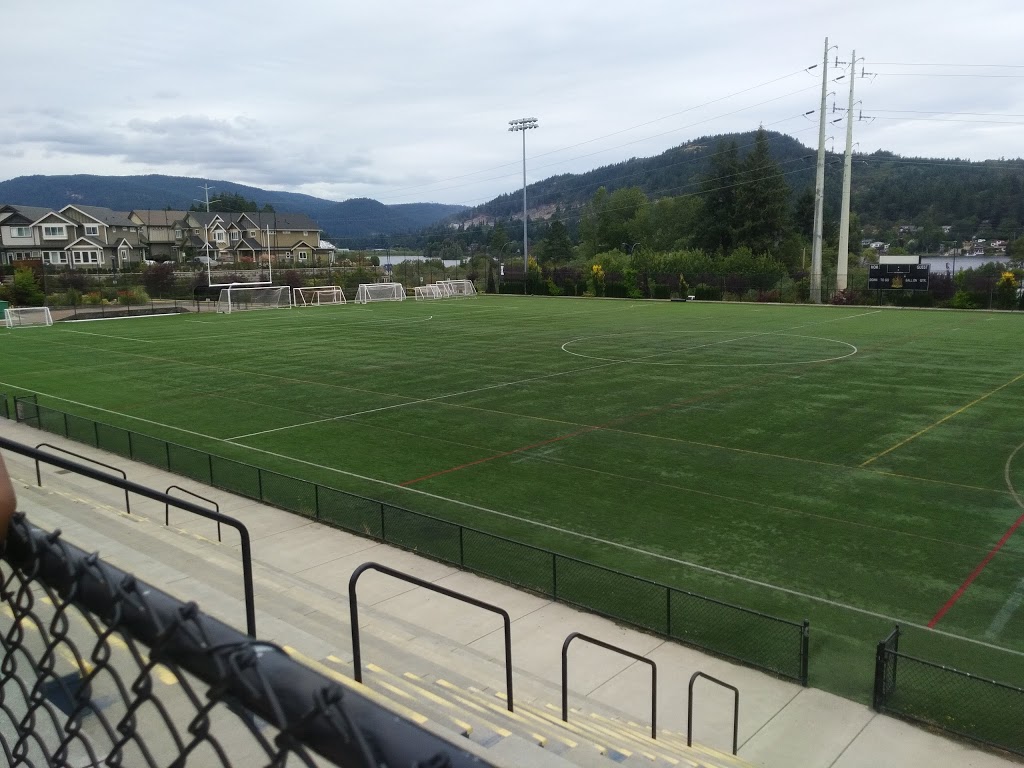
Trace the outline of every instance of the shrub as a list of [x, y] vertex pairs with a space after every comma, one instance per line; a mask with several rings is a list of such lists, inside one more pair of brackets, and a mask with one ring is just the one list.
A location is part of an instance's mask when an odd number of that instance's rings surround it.
[[669, 285], [655, 284], [653, 290], [653, 298], [658, 299], [669, 299], [671, 295], [671, 290]]
[[700, 300], [705, 300], [718, 301], [723, 299], [721, 288], [704, 283], [699, 283], [694, 287], [693, 292], [695, 299]]
[[962, 309], [974, 309], [978, 307], [974, 300], [972, 295], [968, 292], [963, 290], [958, 290], [955, 294], [950, 304], [953, 308]]
[[146, 291], [140, 287], [133, 287], [118, 292], [117, 299], [118, 303], [126, 306], [146, 304], [150, 302], [150, 298]]

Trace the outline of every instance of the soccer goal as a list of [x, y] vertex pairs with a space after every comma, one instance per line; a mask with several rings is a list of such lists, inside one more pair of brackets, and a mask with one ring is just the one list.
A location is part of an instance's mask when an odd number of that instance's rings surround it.
[[471, 280], [465, 279], [461, 280], [446, 280], [452, 296], [458, 297], [473, 296], [477, 294], [474, 283]]
[[356, 303], [364, 304], [377, 301], [403, 301], [406, 297], [406, 293], [404, 288], [401, 283], [371, 283], [369, 284], [359, 284], [355, 299]]
[[217, 304], [217, 312], [228, 313], [249, 310], [287, 308], [291, 306], [291, 292], [289, 286], [250, 286], [243, 284], [234, 284], [222, 288]]
[[313, 287], [303, 287], [295, 289], [293, 302], [296, 307], [346, 304], [347, 301], [341, 286], [317, 286]]
[[12, 328], [38, 326], [53, 326], [53, 320], [50, 311], [48, 307], [27, 307], [23, 308], [9, 308], [4, 310], [5, 327]]
[[436, 284], [431, 284], [427, 285], [414, 287], [414, 296], [417, 301], [426, 300], [439, 299], [443, 297], [441, 290]]

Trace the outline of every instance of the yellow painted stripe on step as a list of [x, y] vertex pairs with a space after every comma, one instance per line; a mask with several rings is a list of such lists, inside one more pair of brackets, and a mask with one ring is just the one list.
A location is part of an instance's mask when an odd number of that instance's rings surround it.
[[325, 658], [334, 663], [341, 664], [347, 666], [351, 666], [350, 662], [348, 662], [335, 655], [329, 655]]
[[376, 691], [345, 676], [333, 669], [303, 654], [290, 646], [282, 646], [283, 650], [293, 659], [372, 700], [376, 703], [420, 725], [428, 722], [429, 718], [402, 705], [389, 699]]
[[473, 726], [466, 722], [454, 717], [450, 717], [451, 721], [463, 731], [463, 735], [467, 737], [471, 735], [473, 731]]

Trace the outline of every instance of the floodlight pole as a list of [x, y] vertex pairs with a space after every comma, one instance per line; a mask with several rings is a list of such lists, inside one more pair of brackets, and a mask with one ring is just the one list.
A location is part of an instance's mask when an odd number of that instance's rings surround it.
[[524, 118], [509, 121], [509, 131], [514, 132], [518, 131], [523, 133], [522, 144], [523, 194], [523, 246], [524, 268], [524, 294], [527, 294], [528, 276], [528, 245], [527, 222], [527, 194], [525, 140], [526, 130], [538, 128], [538, 122], [536, 118]]

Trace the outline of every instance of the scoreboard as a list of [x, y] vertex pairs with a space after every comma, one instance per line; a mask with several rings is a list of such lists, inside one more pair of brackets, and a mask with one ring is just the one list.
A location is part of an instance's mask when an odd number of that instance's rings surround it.
[[880, 265], [869, 265], [868, 288], [872, 290], [881, 289], [923, 291], [928, 290], [930, 268], [930, 264], [878, 264]]

